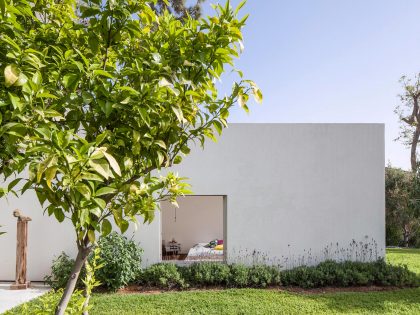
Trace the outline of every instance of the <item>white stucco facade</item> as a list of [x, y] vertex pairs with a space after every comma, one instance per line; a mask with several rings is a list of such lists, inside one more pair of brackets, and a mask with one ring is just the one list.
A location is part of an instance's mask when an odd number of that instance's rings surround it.
[[[302, 263], [313, 264], [325, 259], [359, 259], [370, 260], [384, 255], [385, 247], [384, 154], [384, 124], [231, 124], [217, 143], [207, 142], [204, 151], [196, 147], [174, 171], [188, 178], [195, 195], [225, 195], [225, 245], [228, 262], [248, 262], [263, 261], [289, 267]], [[34, 195], [28, 193], [19, 199], [10, 196], [8, 202], [4, 199], [0, 200], [0, 223], [7, 234], [0, 236], [0, 280], [14, 279], [15, 243], [16, 222], [10, 213], [17, 207], [33, 219], [29, 227], [29, 280], [39, 280], [48, 273], [52, 258], [62, 251], [75, 255], [74, 234], [69, 223], [59, 224], [53, 219], [43, 215]], [[151, 225], [140, 228], [137, 232], [129, 231], [128, 235], [139, 241], [144, 249], [144, 263], [148, 264], [160, 261], [161, 235], [160, 213]]]

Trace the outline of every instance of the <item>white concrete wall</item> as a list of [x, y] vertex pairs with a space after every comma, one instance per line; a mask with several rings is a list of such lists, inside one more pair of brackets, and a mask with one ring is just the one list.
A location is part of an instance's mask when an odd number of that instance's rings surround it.
[[[227, 195], [227, 253], [229, 261], [252, 262], [257, 255], [259, 259], [267, 258], [273, 263], [279, 263], [288, 268], [301, 263], [315, 263], [327, 258], [340, 259], [360, 259], [362, 255], [366, 259], [384, 255], [385, 240], [384, 189], [384, 124], [239, 124], [230, 126], [218, 143], [207, 142], [204, 151], [197, 149], [176, 169], [183, 176], [189, 177], [193, 192], [200, 195], [212, 194]], [[359, 248], [366, 243], [368, 247], [366, 254]], [[260, 253], [253, 256], [254, 250]]]
[[[170, 241], [174, 238], [177, 242], [181, 244], [181, 253], [188, 253], [189, 249], [198, 243], [208, 242], [214, 239], [223, 239], [223, 196], [188, 196], [178, 199], [179, 209], [168, 202], [161, 202], [161, 209], [162, 231], [162, 239], [166, 243]], [[176, 221], [175, 218], [175, 210], [176, 212]]]
[[[183, 176], [189, 177], [194, 193], [200, 195], [227, 195], [226, 242], [228, 261], [251, 262], [257, 258], [288, 267], [301, 263], [314, 263], [327, 258], [374, 259], [376, 255], [383, 256], [385, 246], [384, 181], [384, 124], [231, 124], [218, 143], [206, 142], [205, 152], [197, 147], [175, 170]], [[19, 199], [10, 197], [9, 204], [4, 199], [0, 200], [0, 224], [9, 233], [0, 237], [0, 280], [14, 279], [14, 266], [16, 222], [10, 214], [17, 207], [33, 219], [29, 227], [29, 276], [31, 280], [40, 280], [48, 271], [52, 258], [63, 250], [74, 255], [74, 234], [69, 224], [58, 224], [51, 218], [44, 216], [33, 194], [29, 193]], [[150, 226], [142, 227], [134, 234], [134, 239], [140, 241], [145, 251], [145, 263], [150, 264], [160, 260], [161, 237], [160, 213]], [[369, 247], [364, 254], [360, 247], [365, 244]]]
[[[16, 219], [12, 215], [13, 210], [19, 208], [23, 214], [32, 218], [32, 220], [29, 224], [28, 253], [28, 279], [32, 281], [42, 281], [45, 275], [49, 274], [52, 260], [63, 251], [75, 258], [77, 250], [75, 241], [76, 237], [70, 221], [66, 220], [62, 223], [58, 223], [53, 216], [43, 215], [43, 212], [34, 193], [28, 191], [23, 197], [19, 198], [9, 195], [7, 200], [3, 198], [0, 201], [0, 231], [4, 231], [8, 233], [0, 235], [0, 280], [14, 280], [15, 275], [16, 245]], [[161, 242], [159, 233], [160, 229], [160, 222], [159, 217], [150, 225], [141, 225], [136, 232], [132, 226], [125, 234], [128, 238], [132, 238], [139, 243], [144, 250], [143, 261], [145, 265], [160, 261], [160, 251], [156, 250]]]

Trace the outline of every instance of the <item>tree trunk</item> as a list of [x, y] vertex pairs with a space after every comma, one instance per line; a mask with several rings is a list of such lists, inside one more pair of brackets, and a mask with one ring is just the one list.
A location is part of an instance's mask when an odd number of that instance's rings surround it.
[[411, 145], [411, 159], [410, 157], [411, 163], [411, 168], [413, 172], [416, 172], [417, 170], [417, 153], [416, 155], [417, 145], [419, 140], [420, 134], [420, 124], [418, 124], [413, 134], [413, 137]]
[[409, 236], [410, 234], [408, 229], [406, 225], [404, 228], [403, 239], [403, 246], [405, 247], [409, 247]]
[[[89, 304], [90, 296], [90, 294], [85, 284], [85, 289], [84, 293], [85, 299], [83, 306], [83, 314], [81, 315], [88, 315], [88, 311], [87, 308]], [[87, 270], [86, 266], [87, 262], [87, 260], [86, 259], [84, 266], [85, 264], [85, 270]]]
[[77, 281], [79, 277], [80, 272], [91, 251], [91, 247], [83, 246], [78, 245], [78, 252], [71, 274], [67, 283], [60, 301], [56, 308], [55, 315], [64, 315], [68, 304], [71, 298], [73, 292], [76, 286]]

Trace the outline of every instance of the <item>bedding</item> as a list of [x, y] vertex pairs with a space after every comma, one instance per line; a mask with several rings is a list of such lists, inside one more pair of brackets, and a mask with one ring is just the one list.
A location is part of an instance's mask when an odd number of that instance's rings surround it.
[[199, 243], [192, 247], [189, 251], [187, 257], [186, 256], [185, 261], [223, 261], [224, 259], [224, 251], [222, 250], [216, 250], [212, 248], [206, 247], [205, 246], [209, 244], [207, 243]]

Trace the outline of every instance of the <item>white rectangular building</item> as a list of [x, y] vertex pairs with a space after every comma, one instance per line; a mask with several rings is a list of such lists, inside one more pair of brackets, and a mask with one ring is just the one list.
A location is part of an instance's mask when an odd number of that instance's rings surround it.
[[[168, 204], [162, 204], [162, 213], [158, 212], [152, 224], [140, 227], [138, 231], [128, 230], [127, 237], [133, 237], [144, 249], [144, 265], [155, 263], [162, 260], [162, 241], [168, 242], [174, 239], [181, 244], [181, 252], [188, 256], [196, 243], [205, 243], [214, 238], [224, 241], [224, 258], [229, 262], [278, 264], [286, 268], [302, 264], [314, 264], [326, 259], [371, 261], [385, 255], [384, 124], [232, 124], [225, 130], [217, 144], [207, 140], [204, 150], [197, 146], [173, 171], [188, 178], [195, 196], [179, 199], [180, 208], [175, 210]], [[30, 192], [19, 198], [11, 197], [0, 199], [0, 225], [7, 234], [0, 236], [0, 280], [13, 280], [15, 271], [16, 221], [11, 212], [17, 208], [33, 219], [29, 224], [28, 274], [31, 281], [42, 280], [49, 271], [52, 259], [63, 251], [71, 255], [76, 253], [75, 236], [70, 222], [59, 223], [52, 217], [44, 216], [34, 193]]]

